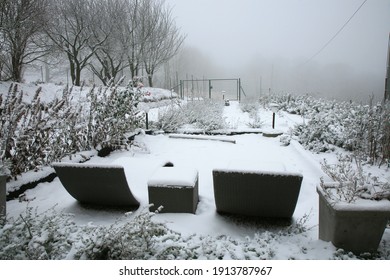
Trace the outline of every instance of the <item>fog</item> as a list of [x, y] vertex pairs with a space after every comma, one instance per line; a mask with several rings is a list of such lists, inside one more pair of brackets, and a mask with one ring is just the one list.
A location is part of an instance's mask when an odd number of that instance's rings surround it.
[[383, 98], [390, 24], [390, 0], [368, 0], [334, 39], [330, 40], [353, 15], [364, 1], [359, 0], [165, 0], [166, 4], [172, 8], [172, 15], [183, 33], [187, 35], [182, 51], [177, 57], [178, 75], [181, 80], [189, 77], [202, 78], [241, 78], [243, 87], [247, 95], [255, 95], [286, 92], [300, 94], [309, 93], [341, 99], [368, 100], [368, 96], [372, 94], [379, 100]]

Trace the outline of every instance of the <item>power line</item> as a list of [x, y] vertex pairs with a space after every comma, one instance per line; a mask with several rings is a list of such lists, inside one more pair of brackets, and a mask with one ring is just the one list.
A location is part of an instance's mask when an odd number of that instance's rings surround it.
[[363, 6], [367, 1], [368, 0], [364, 0], [360, 6], [358, 8], [352, 15], [344, 24], [326, 44], [310, 58], [304, 63], [303, 62], [302, 66], [305, 65], [313, 59], [318, 55], [334, 40], [348, 24], [352, 19], [358, 12]]

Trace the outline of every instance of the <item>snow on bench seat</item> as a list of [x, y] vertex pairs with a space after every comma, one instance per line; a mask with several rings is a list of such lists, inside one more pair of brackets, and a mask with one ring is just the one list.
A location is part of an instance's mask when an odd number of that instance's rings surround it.
[[215, 168], [214, 170], [228, 173], [229, 172], [242, 173], [265, 174], [281, 176], [303, 176], [291, 167], [287, 168], [283, 163], [279, 162], [275, 162], [253, 161], [242, 161], [238, 160], [236, 161], [232, 161], [222, 167]]
[[189, 187], [193, 188], [196, 182], [198, 176], [198, 172], [194, 169], [189, 168], [167, 167], [162, 167], [157, 170], [148, 181], [148, 184], [157, 187], [170, 187], [174, 188]]
[[149, 203], [154, 205], [150, 207], [150, 211], [156, 211], [160, 206], [164, 207], [159, 211], [162, 213], [166, 212], [175, 213], [195, 213], [199, 199], [198, 190], [198, 174], [197, 170], [191, 168], [177, 167], [161, 167], [156, 171], [148, 181], [148, 187]]

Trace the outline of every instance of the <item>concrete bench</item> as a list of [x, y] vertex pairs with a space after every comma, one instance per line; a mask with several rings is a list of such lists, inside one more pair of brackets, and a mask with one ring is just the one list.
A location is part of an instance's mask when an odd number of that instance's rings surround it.
[[199, 199], [198, 188], [198, 173], [195, 169], [176, 167], [160, 167], [147, 182], [148, 188], [149, 203], [154, 205], [150, 207], [150, 211], [156, 211], [160, 206], [164, 207], [158, 212], [163, 213], [195, 213]]
[[110, 166], [94, 165], [74, 163], [56, 163], [51, 166], [53, 166], [62, 184], [71, 196], [81, 203], [99, 206], [116, 207], [133, 209], [139, 207], [139, 202], [133, 195], [128, 185], [123, 166]]
[[298, 198], [303, 177], [300, 173], [288, 172], [282, 164], [277, 164], [273, 163], [260, 165], [258, 164], [247, 164], [233, 163], [235, 164], [222, 168], [213, 170], [213, 176], [214, 194], [217, 212], [267, 218], [291, 218], [294, 212]]

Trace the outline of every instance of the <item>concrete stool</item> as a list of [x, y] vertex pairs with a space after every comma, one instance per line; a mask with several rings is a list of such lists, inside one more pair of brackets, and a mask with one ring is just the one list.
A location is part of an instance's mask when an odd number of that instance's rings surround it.
[[164, 206], [159, 213], [195, 213], [199, 199], [198, 188], [198, 174], [197, 170], [189, 168], [171, 167], [161, 167], [156, 171], [148, 181], [148, 189], [149, 203], [154, 205], [150, 207], [150, 211], [156, 211], [160, 206]]

